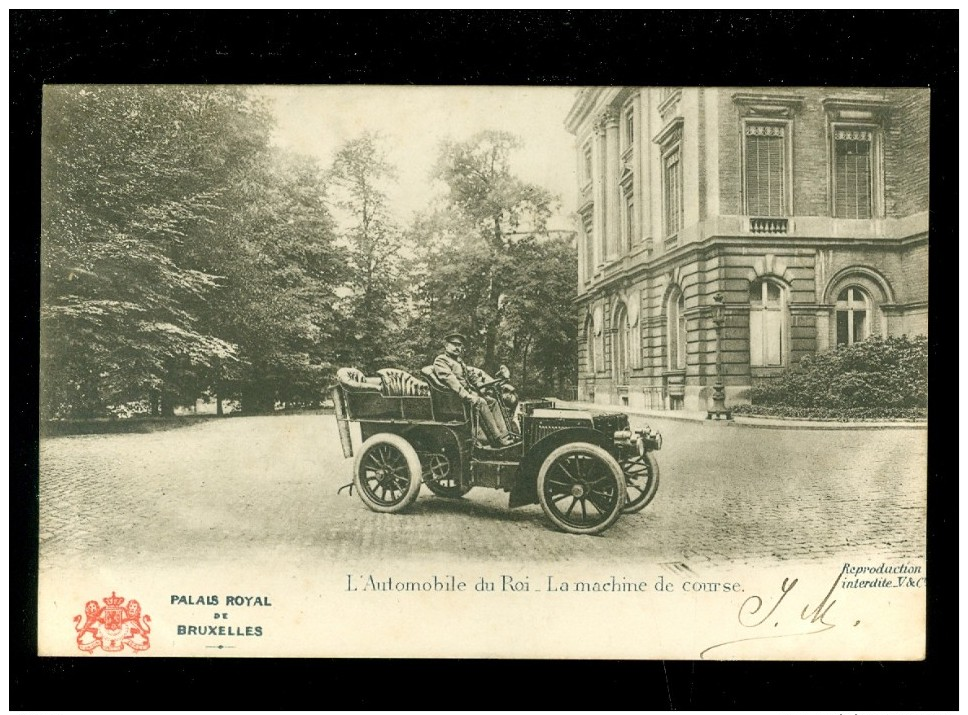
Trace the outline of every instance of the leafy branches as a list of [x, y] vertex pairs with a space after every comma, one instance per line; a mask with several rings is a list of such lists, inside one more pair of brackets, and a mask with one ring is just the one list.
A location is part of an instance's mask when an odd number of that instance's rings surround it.
[[569, 302], [575, 272], [570, 237], [548, 234], [546, 224], [555, 200], [543, 189], [519, 180], [510, 169], [517, 138], [492, 131], [442, 146], [436, 171], [449, 190], [443, 208], [420, 217], [404, 232], [393, 216], [390, 194], [397, 177], [380, 137], [367, 133], [342, 145], [327, 172], [306, 157], [286, 154], [271, 144], [272, 115], [257, 97], [237, 88], [185, 86], [55, 86], [45, 90], [42, 180], [42, 410], [45, 417], [171, 412], [175, 404], [192, 402], [200, 394], [240, 398], [245, 412], [271, 410], [277, 402], [318, 403], [339, 362], [368, 370], [432, 359], [443, 327], [468, 327], [482, 338], [484, 366], [520, 358], [521, 378], [545, 385], [570, 373], [574, 351]]
[[339, 350], [343, 358], [368, 370], [374, 370], [398, 359], [391, 335], [399, 331], [407, 290], [402, 279], [401, 251], [402, 237], [389, 209], [388, 187], [396, 178], [396, 169], [389, 162], [377, 136], [367, 133], [342, 145], [335, 157], [329, 176], [329, 192], [342, 214], [340, 237], [346, 249], [349, 266], [344, 283], [346, 293], [343, 303], [343, 338]]

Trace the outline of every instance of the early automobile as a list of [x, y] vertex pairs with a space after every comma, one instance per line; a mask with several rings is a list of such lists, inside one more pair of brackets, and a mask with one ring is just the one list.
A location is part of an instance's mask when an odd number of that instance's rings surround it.
[[[563, 531], [578, 534], [597, 534], [609, 528], [624, 513], [638, 512], [653, 500], [659, 485], [659, 468], [653, 453], [661, 448], [661, 434], [648, 428], [632, 430], [627, 414], [559, 408], [553, 400], [520, 401], [513, 416], [506, 405], [501, 408], [519, 441], [503, 448], [483, 445], [478, 437], [475, 411], [438, 380], [430, 367], [422, 370], [422, 379], [400, 369], [382, 369], [372, 378], [353, 368], [340, 368], [332, 393], [342, 450], [346, 458], [354, 457], [354, 485], [362, 501], [373, 511], [393, 513], [404, 510], [415, 501], [423, 483], [438, 497], [459, 498], [476, 486], [509, 491], [509, 509], [538, 502], [549, 520]], [[503, 365], [496, 379], [483, 372], [477, 391], [500, 398], [510, 375]], [[354, 438], [351, 422], [359, 425], [359, 437]]]

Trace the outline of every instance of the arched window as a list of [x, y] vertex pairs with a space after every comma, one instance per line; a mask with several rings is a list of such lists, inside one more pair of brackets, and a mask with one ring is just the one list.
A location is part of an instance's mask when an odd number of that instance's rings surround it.
[[594, 375], [596, 371], [595, 348], [595, 329], [593, 317], [589, 315], [586, 320], [585, 324], [586, 344], [586, 369], [589, 374]]
[[669, 297], [667, 308], [668, 356], [668, 369], [673, 370], [682, 370], [686, 368], [686, 328], [684, 298], [682, 291], [676, 288]]
[[629, 381], [629, 362], [630, 330], [627, 310], [624, 303], [619, 303], [614, 314], [614, 364], [616, 384], [627, 385]]
[[784, 292], [780, 285], [765, 279], [751, 281], [749, 294], [750, 306], [750, 365], [755, 366], [780, 366], [784, 364], [785, 326], [785, 309]]
[[836, 305], [836, 345], [849, 345], [866, 339], [870, 334], [870, 302], [865, 292], [857, 286], [850, 286], [845, 288], [839, 293]]

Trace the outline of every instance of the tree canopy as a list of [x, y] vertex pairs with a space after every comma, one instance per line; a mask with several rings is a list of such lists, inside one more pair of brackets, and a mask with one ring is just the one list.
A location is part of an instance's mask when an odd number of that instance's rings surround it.
[[518, 139], [506, 133], [488, 132], [442, 144], [433, 175], [447, 188], [442, 200], [404, 228], [394, 218], [389, 197], [397, 175], [379, 136], [364, 134], [343, 143], [326, 169], [307, 157], [286, 153], [274, 146], [272, 113], [256, 96], [239, 87], [49, 86], [44, 96], [41, 337], [42, 413], [45, 417], [168, 414], [179, 404], [193, 404], [197, 396], [240, 399], [244, 412], [270, 411], [278, 403], [319, 404], [340, 363], [370, 371], [391, 366], [418, 369], [438, 352], [443, 331], [457, 327], [477, 337], [477, 363], [490, 370], [507, 361], [519, 374], [519, 386], [537, 391], [574, 379], [575, 331], [570, 302], [577, 274], [571, 234], [548, 233], [546, 223], [556, 201], [545, 189], [518, 179], [510, 167]]
[[330, 172], [329, 191], [341, 216], [339, 235], [347, 253], [348, 269], [345, 274], [344, 295], [341, 307], [342, 323], [342, 339], [338, 347], [341, 358], [365, 370], [375, 370], [400, 360], [397, 342], [393, 337], [399, 331], [408, 291], [402, 280], [402, 233], [390, 213], [388, 187], [397, 178], [396, 168], [388, 161], [379, 137], [368, 133], [343, 144], [336, 154]]
[[271, 120], [267, 109], [241, 89], [221, 87], [66, 86], [47, 88], [44, 102], [42, 254], [42, 408], [45, 415], [98, 415], [124, 411], [126, 405], [148, 399], [152, 409], [166, 410], [211, 386], [213, 367], [235, 363], [241, 386], [254, 369], [268, 375], [295, 363], [307, 362], [304, 342], [318, 343], [308, 325], [325, 326], [338, 259], [333, 249], [331, 221], [322, 202], [321, 176], [307, 166], [279, 160], [269, 143]]
[[487, 130], [461, 142], [444, 142], [434, 172], [448, 187], [443, 206], [417, 220], [412, 228], [414, 244], [420, 246], [416, 274], [422, 276], [416, 291], [420, 330], [413, 332], [420, 344], [414, 346], [417, 353], [438, 351], [443, 330], [461, 328], [476, 338], [472, 354], [486, 369], [494, 371], [502, 361], [516, 368], [520, 389], [548, 389], [573, 379], [575, 368], [575, 323], [570, 302], [577, 279], [577, 259], [571, 233], [548, 233], [547, 221], [557, 200], [547, 190], [516, 177], [511, 168], [512, 152], [520, 146], [516, 138], [506, 133]]

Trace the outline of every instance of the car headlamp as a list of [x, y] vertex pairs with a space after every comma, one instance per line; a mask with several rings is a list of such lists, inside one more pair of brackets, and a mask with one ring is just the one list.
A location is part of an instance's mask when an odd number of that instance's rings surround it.
[[658, 432], [648, 427], [636, 431], [641, 438], [642, 446], [642, 453], [649, 450], [656, 451], [660, 450], [662, 445], [662, 435]]

